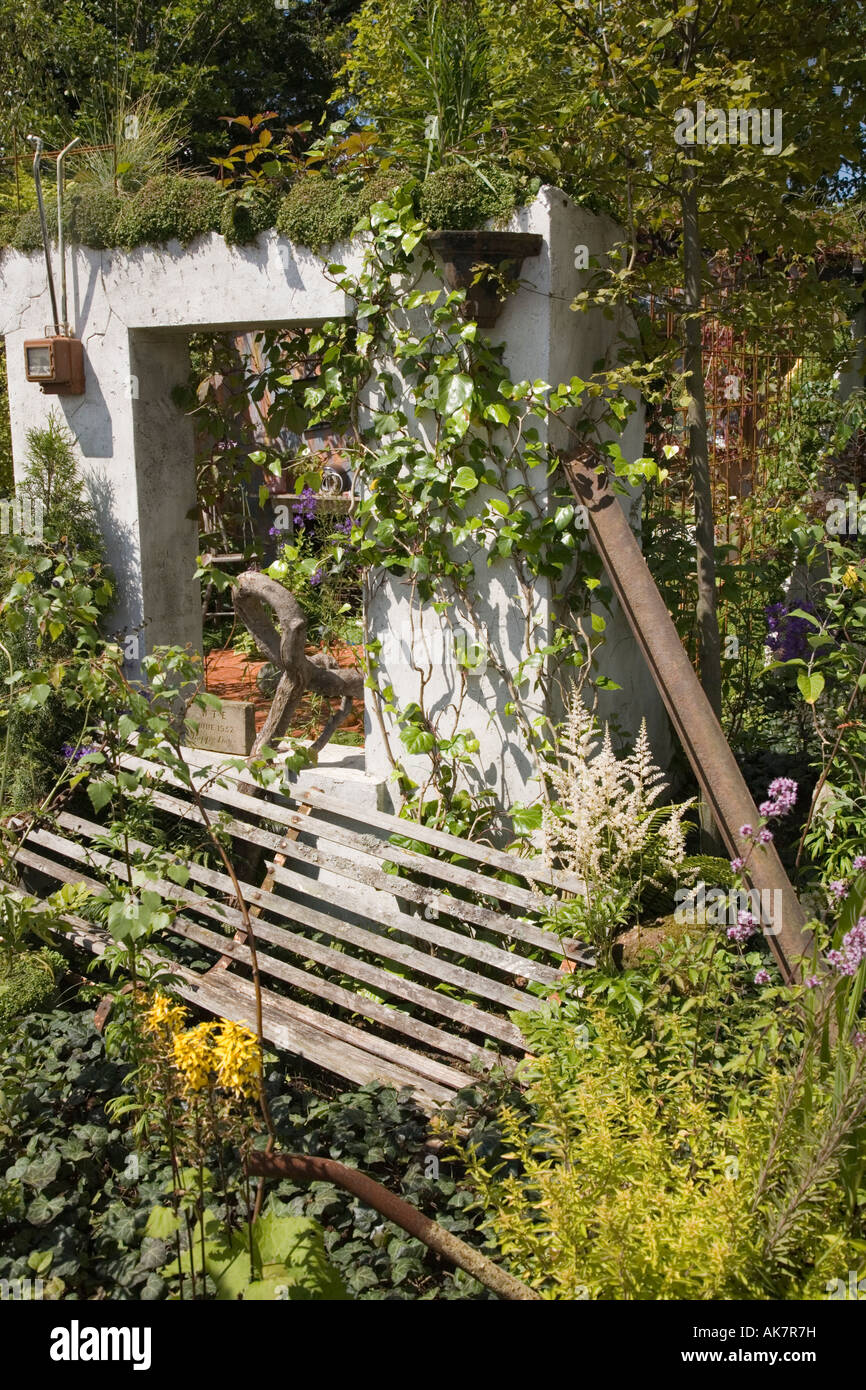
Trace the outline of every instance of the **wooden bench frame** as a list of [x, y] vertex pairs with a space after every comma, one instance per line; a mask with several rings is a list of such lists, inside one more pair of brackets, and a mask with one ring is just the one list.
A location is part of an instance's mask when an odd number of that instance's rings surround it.
[[[238, 879], [249, 917], [240, 912], [230, 877], [220, 870], [190, 862], [186, 886], [159, 877], [148, 883], [176, 913], [170, 934], [200, 947], [214, 962], [202, 975], [171, 962], [179, 996], [212, 1013], [254, 1026], [255, 998], [246, 925], [252, 919], [262, 990], [265, 1039], [356, 1085], [376, 1080], [408, 1088], [428, 1110], [446, 1101], [480, 1072], [498, 1065], [511, 1072], [526, 1046], [509, 1014], [535, 1009], [582, 957], [578, 944], [564, 941], [543, 926], [546, 890], [581, 891], [581, 880], [544, 864], [364, 807], [314, 787], [292, 794], [250, 795], [240, 787], [245, 774], [221, 767], [219, 756], [185, 747], [185, 758], [211, 818], [217, 812], [236, 849], [266, 857], [261, 885]], [[105, 829], [89, 817], [62, 811], [48, 824], [31, 827], [17, 855], [18, 865], [42, 884], [81, 883], [95, 891], [109, 877], [126, 879], [122, 861], [95, 843]], [[147, 775], [139, 794], [178, 824], [202, 825], [202, 814], [180, 777], [130, 750], [121, 765]], [[64, 919], [70, 941], [100, 955], [109, 936], [71, 914]], [[397, 835], [426, 845], [429, 854], [389, 842]], [[134, 840], [129, 848], [146, 856], [152, 845]], [[286, 993], [267, 987], [278, 980]]]

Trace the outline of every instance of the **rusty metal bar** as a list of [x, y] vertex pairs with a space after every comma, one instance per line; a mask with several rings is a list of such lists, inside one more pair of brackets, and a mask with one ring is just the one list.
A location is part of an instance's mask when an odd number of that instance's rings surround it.
[[527, 1301], [540, 1300], [539, 1294], [411, 1205], [365, 1174], [331, 1159], [298, 1154], [269, 1154], [254, 1149], [247, 1161], [247, 1172], [252, 1175], [276, 1179], [288, 1177], [301, 1182], [320, 1181], [334, 1183], [348, 1191], [415, 1238], [506, 1300]]
[[[760, 817], [722, 729], [708, 701], [635, 538], [624, 511], [612, 491], [605, 471], [598, 472], [598, 455], [569, 461], [564, 465], [566, 477], [577, 501], [587, 509], [590, 534], [620, 603], [643, 654], [709, 807], [732, 856], [742, 856], [746, 851], [737, 831], [745, 823], [756, 827]], [[810, 951], [811, 937], [805, 930], [805, 915], [773, 844], [755, 847], [747, 867], [747, 878], [763, 901], [778, 904], [770, 922], [768, 913], [762, 909], [766, 933], [784, 979], [791, 982], [799, 977], [797, 959]]]

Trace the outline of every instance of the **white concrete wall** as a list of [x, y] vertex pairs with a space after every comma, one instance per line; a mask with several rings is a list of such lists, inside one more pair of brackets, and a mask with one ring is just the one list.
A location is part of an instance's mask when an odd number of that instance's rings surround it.
[[270, 232], [251, 247], [230, 247], [214, 233], [185, 248], [175, 241], [162, 248], [138, 248], [130, 253], [73, 248], [68, 258], [70, 325], [85, 344], [86, 390], [85, 396], [47, 396], [24, 376], [24, 339], [43, 336], [51, 315], [43, 258], [6, 251], [0, 258], [0, 330], [6, 338], [13, 451], [17, 473], [24, 467], [27, 429], [43, 425], [52, 410], [58, 411], [76, 438], [82, 472], [98, 510], [119, 591], [111, 631], [142, 634], [141, 654], [167, 642], [201, 645], [200, 595], [193, 577], [197, 547], [192, 422], [172, 404], [171, 389], [186, 382], [189, 368], [188, 337], [193, 331], [238, 331], [315, 322], [349, 313], [346, 297], [324, 276], [321, 259]]
[[[307, 324], [350, 315], [353, 307], [325, 276], [321, 259], [270, 232], [251, 247], [231, 248], [215, 233], [184, 249], [177, 243], [125, 253], [74, 249], [70, 254], [70, 319], [86, 347], [86, 394], [82, 397], [47, 396], [24, 378], [23, 340], [42, 336], [50, 314], [43, 259], [7, 251], [0, 259], [0, 330], [6, 338], [14, 455], [19, 473], [25, 460], [27, 429], [45, 423], [50, 411], [58, 409], [76, 438], [83, 473], [96, 503], [119, 590], [112, 631], [143, 634], [142, 653], [164, 643], [201, 643], [200, 593], [194, 579], [196, 537], [192, 424], [171, 402], [171, 389], [187, 380], [189, 334], [197, 330], [238, 331]], [[514, 379], [589, 377], [596, 361], [611, 349], [620, 327], [597, 312], [579, 316], [569, 306], [587, 277], [574, 269], [574, 247], [583, 244], [600, 256], [618, 236], [614, 224], [576, 207], [558, 190], [547, 188], [512, 220], [512, 229], [539, 232], [545, 238], [541, 254], [524, 262], [521, 288], [508, 299], [490, 336], [506, 344], [505, 364]], [[381, 575], [374, 582], [368, 622], [371, 635], [389, 642], [386, 669], [401, 704], [418, 697], [419, 670], [431, 672], [426, 698], [446, 719], [459, 683], [446, 647], [444, 664], [435, 653], [443, 622], [429, 609], [411, 653], [399, 649], [410, 624], [407, 586]], [[504, 803], [534, 800], [531, 763], [503, 709], [510, 694], [494, 670], [468, 678], [458, 723], [480, 736], [483, 779]], [[624, 689], [611, 703], [622, 726], [634, 730], [645, 715], [659, 760], [666, 763], [670, 748], [667, 716], [620, 614], [610, 623], [602, 666]], [[511, 671], [525, 655], [525, 633], [514, 601], [516, 576], [507, 560], [487, 568], [486, 558], [476, 567], [482, 627]], [[369, 774], [385, 776], [389, 766], [368, 695], [366, 764]], [[536, 640], [544, 640], [552, 619], [549, 586], [539, 581], [531, 597]], [[641, 412], [622, 439], [625, 452], [636, 458], [643, 446]], [[362, 250], [357, 244], [332, 249], [327, 257], [357, 268]], [[538, 469], [537, 497], [544, 507], [551, 504], [544, 470]], [[529, 706], [543, 713], [540, 691], [529, 692]], [[567, 434], [558, 426], [552, 445], [567, 448]]]

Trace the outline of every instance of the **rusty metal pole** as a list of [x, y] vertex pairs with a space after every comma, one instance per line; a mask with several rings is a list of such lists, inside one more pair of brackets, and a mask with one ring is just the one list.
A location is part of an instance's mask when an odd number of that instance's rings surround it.
[[[612, 490], [605, 471], [598, 472], [598, 457], [573, 460], [564, 465], [566, 477], [577, 501], [587, 509], [590, 534], [705, 797], [732, 857], [744, 856], [748, 851], [738, 833], [744, 823], [757, 827], [759, 815], [731, 749], [686, 653], [622, 508]], [[784, 979], [790, 982], [799, 978], [798, 959], [811, 951], [811, 936], [805, 929], [805, 914], [773, 844], [754, 847], [745, 872], [749, 883], [761, 896], [761, 920]]]
[[464, 1242], [379, 1183], [357, 1170], [331, 1159], [300, 1154], [269, 1154], [255, 1150], [248, 1157], [246, 1168], [251, 1175], [277, 1179], [287, 1177], [300, 1182], [324, 1181], [338, 1184], [442, 1257], [463, 1270], [505, 1300], [534, 1301], [541, 1297], [537, 1292], [484, 1256], [480, 1251]]

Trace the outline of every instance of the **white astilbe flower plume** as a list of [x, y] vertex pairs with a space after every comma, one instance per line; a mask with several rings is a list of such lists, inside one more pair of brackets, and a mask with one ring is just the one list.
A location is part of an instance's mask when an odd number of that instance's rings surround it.
[[644, 720], [631, 753], [617, 760], [607, 726], [601, 736], [596, 730], [594, 717], [584, 706], [579, 694], [574, 694], [561, 737], [561, 762], [549, 765], [550, 780], [557, 795], [557, 803], [543, 811], [543, 826], [547, 854], [594, 886], [629, 883], [638, 889], [641, 878], [651, 878], [652, 870], [674, 870], [685, 856], [685, 829], [681, 821], [691, 802], [675, 807], [654, 807], [666, 788], [665, 777], [654, 762]]

